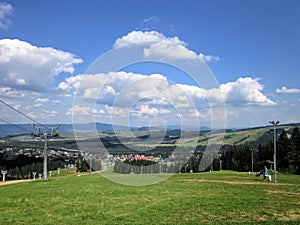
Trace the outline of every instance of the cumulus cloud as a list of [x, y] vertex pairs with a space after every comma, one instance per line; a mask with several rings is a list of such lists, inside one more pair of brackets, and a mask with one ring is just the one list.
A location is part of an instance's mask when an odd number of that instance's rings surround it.
[[185, 45], [186, 45], [186, 43], [182, 41], [177, 37], [167, 37], [161, 33], [160, 33], [156, 31], [144, 31], [146, 32], [138, 31], [133, 31], [123, 36], [115, 41], [114, 48], [125, 47], [128, 45], [133, 44], [148, 45], [152, 43], [150, 42], [157, 42], [166, 41], [174, 44]]
[[72, 74], [74, 71], [74, 65], [82, 62], [81, 59], [70, 53], [59, 50], [49, 47], [40, 47], [34, 46], [29, 43], [15, 39], [2, 39], [0, 42], [0, 72], [1, 74], [0, 81], [3, 85], [22, 90], [32, 90], [40, 92], [47, 89], [48, 83], [53, 81], [55, 77], [64, 72]]
[[0, 2], [0, 29], [8, 29], [11, 24], [12, 24], [12, 22], [8, 17], [13, 14], [13, 9], [12, 5], [4, 2]]
[[[219, 89], [205, 89], [192, 85], [170, 83], [166, 77], [160, 74], [145, 75], [126, 72], [111, 72], [107, 74], [81, 75], [74, 77], [68, 78], [58, 86], [65, 90], [71, 91], [73, 90], [77, 93], [77, 97], [80, 97], [84, 99], [95, 100], [99, 103], [111, 105], [115, 103], [116, 97], [126, 105], [134, 99], [145, 99], [152, 103], [156, 103], [158, 105], [166, 105], [165, 99], [173, 103], [178, 107], [184, 107], [189, 98], [195, 101], [201, 101], [207, 98], [215, 102], [222, 100], [221, 92], [226, 102], [236, 106], [251, 105], [275, 105], [275, 103], [262, 93], [264, 86], [260, 84], [258, 79], [254, 79], [249, 77], [240, 78], [233, 82], [230, 82], [220, 85]], [[151, 96], [151, 102], [149, 99]]]
[[202, 53], [198, 54], [191, 50], [187, 48], [187, 44], [183, 41], [176, 37], [168, 37], [156, 31], [144, 31], [146, 32], [138, 31], [133, 31], [117, 39], [114, 45], [114, 48], [119, 48], [129, 46], [133, 44], [138, 45], [144, 46], [144, 52], [143, 56], [145, 59], [158, 60], [167, 59], [175, 61], [194, 62], [207, 62], [215, 60], [219, 60], [218, 56], [205, 55]]
[[294, 88], [289, 89], [284, 86], [279, 89], [279, 88], [276, 89], [276, 93], [300, 93], [300, 89]]
[[253, 105], [265, 105], [263, 106], [272, 105], [276, 105], [276, 103], [269, 99], [262, 92], [264, 85], [260, 84], [258, 79], [254, 79], [249, 77], [244, 77], [246, 78], [240, 78], [238, 79], [234, 82], [229, 82], [225, 84], [221, 84], [220, 87], [221, 92], [222, 92], [226, 102], [236, 106]]
[[[158, 74], [145, 75], [126, 72], [112, 72], [105, 74], [83, 74], [76, 77], [68, 78], [59, 85], [62, 89], [68, 92], [76, 92], [76, 98], [85, 104], [74, 107], [66, 115], [88, 116], [92, 115], [104, 118], [107, 118], [107, 114], [117, 117], [131, 116], [135, 117], [139, 120], [146, 120], [152, 117], [161, 117], [166, 119], [166, 121], [178, 121], [178, 114], [183, 119], [187, 121], [191, 118], [200, 118], [208, 121], [212, 117], [221, 118], [218, 114], [218, 109], [215, 113], [210, 107], [212, 104], [216, 106], [224, 101], [229, 104], [235, 107], [251, 106], [272, 106], [277, 104], [263, 94], [263, 85], [259, 83], [259, 80], [248, 77], [240, 78], [233, 82], [222, 84], [218, 88], [210, 89], [205, 89], [192, 85], [171, 83], [165, 76]], [[104, 106], [94, 110], [95, 106], [99, 107], [100, 105]], [[85, 103], [93, 103], [86, 106]]]
[[[161, 104], [166, 105], [165, 99], [171, 104], [175, 105], [177, 107], [185, 107], [188, 103], [188, 93], [183, 92], [189, 88], [183, 85], [171, 84], [164, 75], [158, 74], [145, 75], [132, 73], [122, 72], [111, 72], [107, 74], [81, 75], [75, 78], [67, 79], [58, 85], [62, 90], [75, 91], [77, 98], [81, 98], [90, 101], [96, 101], [101, 104], [105, 104], [110, 105], [117, 104], [121, 107], [132, 106], [139, 101], [146, 101], [152, 104], [160, 105]], [[202, 98], [202, 94], [196, 93], [194, 97]], [[190, 87], [192, 92], [197, 92], [195, 87]]]
[[196, 62], [194, 63], [201, 62], [208, 62], [214, 60], [219, 60], [218, 56], [205, 55], [201, 53], [198, 55], [193, 51], [188, 49], [186, 46], [179, 44], [175, 44], [171, 42], [167, 41], [162, 41], [160, 42], [154, 43], [149, 46], [149, 47], [144, 49], [144, 58], [149, 59], [154, 59], [163, 60], [167, 58], [171, 60], [179, 61]]

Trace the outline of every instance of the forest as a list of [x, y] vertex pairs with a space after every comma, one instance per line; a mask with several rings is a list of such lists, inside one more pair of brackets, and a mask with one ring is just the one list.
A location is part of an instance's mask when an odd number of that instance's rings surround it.
[[[237, 145], [223, 145], [219, 154], [216, 155], [212, 161], [211, 165], [206, 168], [205, 171], [223, 170], [244, 171], [253, 171], [259, 171], [266, 167], [271, 169], [273, 168], [274, 142], [270, 141], [266, 144], [248, 143]], [[295, 127], [290, 135], [288, 135], [284, 128], [280, 130], [280, 135], [276, 142], [276, 159], [277, 171], [281, 173], [287, 173], [300, 174], [300, 137], [299, 128]], [[196, 150], [192, 154], [189, 160], [182, 165], [178, 159], [168, 165], [165, 163], [161, 163], [161, 165], [151, 166], [152, 169], [147, 169], [148, 165], [153, 163], [141, 160], [128, 160], [124, 162], [116, 162], [114, 170], [115, 172], [128, 173], [132, 172], [141, 173], [141, 165], [144, 165], [143, 173], [159, 172], [159, 171], [168, 172], [173, 172], [177, 168], [179, 172], [201, 172], [198, 167], [203, 156], [203, 150], [206, 148], [202, 146], [198, 146]], [[166, 147], [160, 147], [163, 149], [158, 148], [153, 149], [153, 153], [158, 154], [164, 152], [165, 156], [168, 156], [168, 152], [173, 152]], [[253, 157], [253, 165], [252, 162], [252, 155]]]

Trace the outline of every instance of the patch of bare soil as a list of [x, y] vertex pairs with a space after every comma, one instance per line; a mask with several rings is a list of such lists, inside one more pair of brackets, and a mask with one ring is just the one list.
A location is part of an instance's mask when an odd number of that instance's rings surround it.
[[0, 182], [0, 186], [8, 185], [13, 184], [27, 182], [34, 181], [32, 180], [27, 179], [25, 180], [14, 180], [10, 181]]

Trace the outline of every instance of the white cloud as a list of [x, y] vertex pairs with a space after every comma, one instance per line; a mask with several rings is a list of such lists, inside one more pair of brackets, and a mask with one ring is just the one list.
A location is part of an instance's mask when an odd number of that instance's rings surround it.
[[178, 61], [199, 62], [208, 62], [214, 60], [219, 60], [218, 56], [205, 55], [202, 53], [198, 54], [191, 50], [187, 48], [187, 44], [183, 41], [182, 41], [177, 37], [168, 37], [156, 31], [148, 31], [144, 32], [140, 31], [133, 31], [122, 37], [117, 39], [114, 45], [114, 48], [117, 48], [129, 46], [133, 44], [138, 45], [144, 46], [144, 53], [143, 57], [146, 59], [159, 60], [166, 59]]
[[187, 94], [190, 96], [194, 96], [193, 97], [201, 99], [206, 98], [206, 90], [196, 86], [180, 84], [176, 84], [176, 86], [180, 88], [182, 90]]
[[17, 84], [20, 85], [25, 85], [26, 83], [24, 79], [17, 79]]
[[49, 102], [49, 99], [47, 98], [37, 98], [35, 101], [35, 103], [42, 103], [43, 104]]
[[7, 17], [11, 15], [12, 15], [13, 11], [13, 9], [12, 5], [4, 2], [0, 2], [0, 29], [8, 29], [9, 27], [12, 23], [12, 21]]
[[276, 93], [300, 93], [300, 89], [294, 88], [289, 89], [284, 86], [282, 87], [280, 88], [282, 89], [277, 88], [276, 91]]
[[44, 104], [50, 101], [49, 100], [48, 98], [37, 98], [35, 101], [34, 107], [40, 107]]
[[188, 49], [186, 46], [179, 44], [175, 44], [171, 42], [167, 41], [162, 41], [160, 42], [154, 43], [150, 45], [150, 47], [144, 49], [144, 58], [148, 59], [152, 59], [163, 60], [166, 58], [170, 59], [170, 60], [194, 62], [196, 63], [199, 62], [208, 62], [214, 60], [219, 60], [219, 57], [212, 56], [208, 55], [205, 55], [201, 53], [198, 55], [193, 51]]
[[172, 113], [170, 112], [172, 111], [165, 109], [160, 109], [153, 107], [148, 106], [150, 105], [142, 105], [138, 111], [136, 111], [136, 113], [141, 114], [146, 114], [152, 116], [163, 115]]
[[89, 115], [97, 113], [98, 112], [94, 109], [90, 107], [84, 106], [74, 105], [76, 106], [74, 106], [67, 111], [66, 115], [70, 116], [75, 115], [85, 116], [89, 116]]
[[113, 105], [117, 101], [121, 102], [126, 105], [145, 99], [151, 104], [166, 105], [165, 99], [176, 107], [185, 107], [190, 98], [193, 102], [202, 101], [207, 98], [215, 102], [218, 102], [222, 100], [222, 93], [226, 102], [236, 106], [253, 105], [275, 105], [275, 103], [262, 93], [264, 86], [260, 84], [258, 79], [254, 79], [249, 77], [240, 78], [233, 82], [230, 82], [220, 85], [219, 89], [209, 89], [207, 90], [196, 86], [183, 84], [173, 84], [169, 82], [165, 76], [158, 74], [146, 75], [123, 72], [111, 72], [107, 74], [85, 75], [81, 75], [77, 77], [68, 78], [58, 86], [63, 86], [64, 90], [73, 91], [77, 92], [77, 97], [83, 98], [89, 100], [93, 100], [103, 104]]
[[123, 36], [115, 41], [114, 48], [125, 47], [128, 45], [133, 44], [148, 45], [152, 43], [150, 42], [159, 42], [166, 41], [174, 44], [185, 45], [186, 45], [186, 43], [182, 41], [177, 37], [173, 37], [169, 38], [162, 34], [156, 31], [148, 31], [144, 32], [140, 31], [133, 31]]
[[54, 104], [60, 104], [61, 102], [61, 100], [52, 100], [51, 102]]
[[27, 116], [30, 116], [28, 117], [38, 120], [44, 119], [42, 120], [47, 119], [50, 117], [57, 117], [58, 113], [57, 111], [53, 110], [43, 110], [40, 112], [31, 112], [27, 113]]
[[23, 91], [18, 91], [9, 87], [4, 87], [0, 88], [0, 95], [1, 97], [12, 98], [18, 98], [23, 97], [25, 96], [25, 92]]
[[[125, 105], [130, 103], [134, 99], [140, 99], [146, 97], [150, 95], [159, 95], [161, 91], [168, 86], [168, 82], [165, 76], [157, 74], [153, 74], [149, 76], [139, 74], [123, 72], [111, 72], [107, 74], [84, 75], [80, 75], [76, 77], [68, 78], [63, 82], [59, 83], [59, 88], [66, 91], [72, 92], [72, 91], [76, 92], [77, 96], [89, 100], [96, 100], [101, 103], [105, 104], [112, 105], [115, 100], [116, 96], [118, 95], [119, 102], [121, 102]], [[153, 87], [153, 88], [149, 90], [149, 87]]]
[[229, 103], [235, 106], [256, 105], [266, 105], [264, 106], [271, 105], [276, 105], [276, 103], [266, 97], [262, 92], [264, 86], [258, 82], [258, 79], [254, 79], [249, 77], [244, 77], [246, 78], [240, 78], [238, 79], [234, 82], [229, 82], [225, 84], [221, 84], [220, 87], [221, 92], [222, 92], [225, 99], [226, 103]]
[[[263, 85], [259, 83], [259, 80], [248, 77], [244, 78], [240, 78], [233, 82], [222, 84], [219, 88], [211, 89], [204, 89], [196, 86], [184, 84], [176, 84], [169, 82], [165, 76], [158, 74], [147, 75], [123, 72], [111, 72], [107, 74], [81, 75], [78, 77], [67, 78], [64, 82], [63, 88], [67, 91], [76, 93], [76, 98], [85, 105], [79, 105], [68, 111], [67, 115], [74, 115], [83, 117], [94, 118], [93, 115], [101, 119], [107, 119], [109, 115], [120, 118], [131, 116], [137, 120], [147, 121], [152, 117], [161, 117], [168, 121], [178, 121], [178, 115], [184, 115], [180, 118], [188, 122], [192, 118], [200, 118], [208, 122], [211, 118], [223, 118], [225, 115], [220, 115], [218, 110], [209, 108], [212, 104], [216, 106], [224, 100], [226, 104], [229, 104], [235, 108], [252, 105], [253, 106], [272, 106], [277, 104], [263, 94]], [[97, 107], [97, 110], [92, 108]]]
[[50, 82], [52, 82], [56, 76], [63, 72], [72, 74], [74, 71], [74, 65], [82, 62], [82, 60], [70, 53], [62, 51], [49, 47], [40, 47], [34, 46], [26, 42], [15, 39], [14, 40], [8, 39], [2, 39], [0, 42], [0, 72], [1, 74], [0, 81], [3, 85], [23, 90], [32, 90], [40, 92], [45, 90]]

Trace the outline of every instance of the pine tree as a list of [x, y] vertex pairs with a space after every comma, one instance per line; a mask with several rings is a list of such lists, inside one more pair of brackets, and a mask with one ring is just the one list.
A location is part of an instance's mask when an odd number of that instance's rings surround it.
[[277, 149], [276, 150], [277, 157], [276, 160], [279, 172], [280, 171], [287, 171], [289, 167], [289, 163], [287, 159], [287, 157], [291, 149], [290, 143], [289, 139], [285, 130], [283, 129], [281, 134], [276, 144]]
[[294, 128], [294, 129], [290, 139], [290, 143], [291, 149], [289, 153], [288, 154], [287, 159], [289, 163], [289, 171], [293, 173], [300, 174], [300, 135], [299, 129], [298, 127]]

